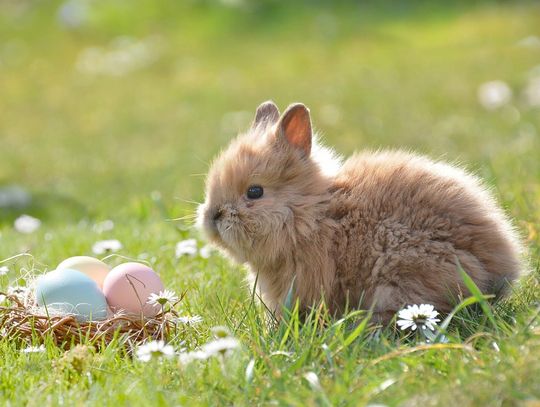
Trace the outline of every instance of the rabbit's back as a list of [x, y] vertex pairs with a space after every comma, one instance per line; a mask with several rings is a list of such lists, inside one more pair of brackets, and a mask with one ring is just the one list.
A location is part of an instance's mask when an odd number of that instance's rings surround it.
[[379, 312], [395, 312], [405, 303], [431, 302], [443, 311], [449, 310], [458, 295], [466, 292], [456, 267], [456, 258], [484, 293], [497, 293], [520, 274], [519, 244], [512, 226], [489, 192], [476, 178], [457, 167], [432, 161], [424, 157], [400, 151], [387, 152], [371, 152], [355, 155], [345, 162], [334, 183], [329, 214], [339, 225], [334, 241], [336, 264], [336, 292], [339, 302], [355, 306], [361, 301], [366, 305], [375, 300]]

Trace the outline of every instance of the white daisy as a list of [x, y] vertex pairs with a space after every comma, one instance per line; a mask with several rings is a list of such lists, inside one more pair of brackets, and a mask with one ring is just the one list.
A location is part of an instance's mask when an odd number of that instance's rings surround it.
[[197, 254], [197, 243], [195, 239], [189, 239], [178, 242], [176, 246], [175, 253], [176, 257], [179, 258], [185, 255], [194, 256]]
[[211, 256], [213, 249], [210, 245], [204, 245], [199, 251], [200, 256], [205, 259], [207, 259]]
[[244, 6], [244, 0], [220, 0], [221, 4], [227, 7], [236, 8], [238, 8]]
[[57, 15], [58, 21], [63, 25], [68, 28], [77, 28], [83, 25], [87, 22], [88, 18], [88, 6], [85, 2], [78, 0], [70, 0], [63, 3], [58, 10]]
[[115, 239], [110, 239], [112, 240], [105, 240], [96, 242], [92, 247], [92, 250], [94, 254], [99, 254], [97, 255], [103, 254], [109, 252], [115, 252], [123, 248], [123, 246], [121, 242]]
[[222, 338], [211, 341], [202, 346], [201, 349], [208, 357], [221, 354], [221, 355], [225, 356], [232, 352], [240, 347], [240, 343], [237, 339], [230, 337]]
[[187, 325], [196, 325], [202, 322], [203, 318], [202, 317], [198, 315], [193, 315], [195, 316], [180, 316], [175, 319], [175, 322]]
[[173, 291], [168, 290], [164, 290], [157, 294], [153, 293], [148, 297], [147, 303], [156, 307], [163, 306], [168, 303], [172, 305], [176, 303], [179, 299]]
[[478, 92], [478, 99], [480, 103], [485, 109], [489, 110], [493, 110], [501, 107], [509, 103], [512, 97], [512, 91], [508, 84], [504, 82], [499, 80], [494, 81], [486, 82], [479, 87]]
[[216, 339], [223, 338], [231, 337], [232, 335], [230, 331], [227, 327], [223, 326], [216, 326], [210, 329]]
[[28, 215], [22, 215], [16, 219], [14, 223], [14, 227], [18, 232], [26, 234], [30, 234], [36, 231], [41, 225], [41, 221], [38, 219]]
[[40, 353], [45, 351], [45, 347], [42, 343], [42, 345], [36, 346], [30, 346], [26, 348], [21, 350], [22, 353]]
[[175, 354], [173, 347], [171, 345], [167, 345], [164, 341], [160, 340], [161, 341], [152, 341], [145, 344], [139, 347], [136, 352], [137, 358], [143, 362], [147, 362], [155, 358], [159, 358], [163, 357], [168, 359], [174, 356]]
[[179, 360], [182, 365], [186, 365], [196, 360], [204, 360], [208, 359], [209, 355], [204, 352], [200, 350], [195, 350], [197, 351], [187, 352], [181, 352], [178, 356]]
[[303, 375], [304, 379], [308, 382], [310, 386], [313, 390], [320, 391], [322, 388], [318, 377], [316, 373], [311, 371], [309, 372], [308, 372]]
[[414, 331], [418, 327], [426, 327], [432, 331], [440, 320], [441, 319], [436, 318], [438, 314], [433, 305], [427, 304], [415, 305], [411, 305], [406, 308], [399, 311], [397, 324], [403, 331], [410, 328]]
[[540, 37], [534, 35], [530, 35], [519, 40], [517, 43], [518, 46], [529, 48], [540, 48]]
[[104, 232], [113, 230], [114, 228], [114, 223], [112, 220], [108, 219], [101, 222], [99, 222], [93, 225], [93, 229], [96, 233], [100, 233], [100, 234]]
[[7, 266], [1, 266], [0, 269], [0, 276], [2, 276], [6, 275], [9, 271], [9, 270]]
[[526, 87], [525, 92], [525, 96], [527, 101], [530, 106], [535, 107], [540, 107], [540, 76], [537, 76], [530, 79]]

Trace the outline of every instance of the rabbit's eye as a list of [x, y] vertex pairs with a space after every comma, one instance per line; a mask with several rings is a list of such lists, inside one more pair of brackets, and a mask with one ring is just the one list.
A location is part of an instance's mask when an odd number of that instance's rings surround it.
[[264, 192], [263, 189], [263, 187], [258, 185], [251, 185], [247, 190], [247, 197], [250, 199], [258, 199], [262, 197]]

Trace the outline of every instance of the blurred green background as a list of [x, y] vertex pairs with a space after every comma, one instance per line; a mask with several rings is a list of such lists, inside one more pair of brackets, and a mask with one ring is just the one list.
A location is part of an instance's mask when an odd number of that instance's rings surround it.
[[[146, 262], [161, 275], [166, 288], [185, 295], [180, 305], [182, 315], [202, 315], [203, 323], [176, 340], [175, 346], [195, 349], [208, 339], [210, 326], [227, 325], [242, 342], [244, 350], [232, 365], [210, 365], [185, 371], [173, 361], [157, 365], [133, 363], [108, 347], [90, 371], [74, 378], [59, 371], [51, 350], [39, 360], [20, 352], [16, 342], [0, 334], [0, 399], [28, 405], [82, 404], [97, 405], [321, 405], [318, 393], [306, 384], [305, 371], [317, 371], [332, 404], [357, 406], [373, 402], [388, 405], [515, 405], [539, 400], [538, 323], [540, 229], [540, 1], [425, 1], [129, 0], [0, 0], [0, 292], [17, 285], [29, 285], [35, 276], [73, 255], [108, 256], [93, 246], [98, 242], [118, 238], [116, 255], [105, 259], [111, 265], [130, 259]], [[244, 279], [245, 273], [218, 255], [179, 255], [176, 242], [196, 237], [199, 250], [204, 244], [191, 226], [195, 205], [203, 199], [204, 177], [213, 156], [249, 124], [260, 101], [275, 100], [282, 110], [290, 103], [300, 101], [310, 106], [314, 124], [326, 143], [345, 156], [362, 149], [401, 148], [460, 163], [485, 179], [513, 219], [530, 251], [532, 273], [507, 305], [496, 309], [519, 321], [496, 334], [484, 319], [464, 318], [457, 335], [465, 341], [449, 345], [479, 350], [408, 353], [409, 339], [385, 333], [344, 345], [345, 336], [328, 338], [335, 331], [297, 331], [296, 343], [260, 323]], [[40, 219], [40, 228], [17, 225], [24, 213]], [[244, 383], [249, 359], [256, 361], [253, 384]]]
[[192, 213], [194, 205], [189, 202], [203, 200], [204, 175], [213, 156], [250, 123], [256, 105], [267, 99], [274, 99], [282, 109], [299, 100], [311, 108], [315, 127], [324, 135], [324, 141], [346, 155], [363, 148], [403, 148], [462, 163], [492, 184], [510, 213], [519, 219], [520, 230], [534, 241], [539, 218], [540, 176], [540, 11], [539, 2], [421, 1], [402, 2], [382, 1], [302, 1], [296, 2], [232, 0], [212, 1], [91, 0], [51, 1], [1, 0], [0, 5], [0, 232], [0, 259], [25, 249], [28, 237], [13, 233], [13, 219], [25, 212], [43, 221], [42, 233], [62, 230], [64, 226], [107, 219], [165, 224], [167, 219]]

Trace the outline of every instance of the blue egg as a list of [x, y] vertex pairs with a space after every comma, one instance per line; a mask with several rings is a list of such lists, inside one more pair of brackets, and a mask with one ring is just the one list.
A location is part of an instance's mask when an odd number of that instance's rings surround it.
[[95, 281], [83, 273], [72, 269], [65, 269], [61, 270], [54, 270], [39, 277], [36, 282], [35, 294], [35, 298], [38, 305], [52, 311], [51, 314], [73, 314], [79, 322], [84, 322], [92, 320], [104, 320], [107, 316], [107, 303], [104, 295]]

